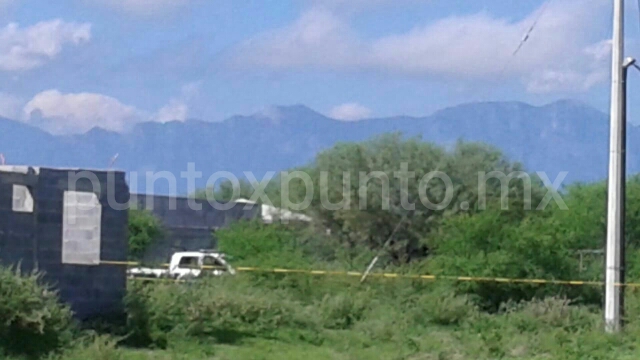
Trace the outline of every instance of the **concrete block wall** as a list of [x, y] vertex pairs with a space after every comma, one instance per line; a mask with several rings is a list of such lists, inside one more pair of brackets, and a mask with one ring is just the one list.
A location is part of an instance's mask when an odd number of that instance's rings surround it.
[[236, 203], [228, 209], [217, 209], [206, 200], [194, 200], [201, 208], [200, 210], [190, 209], [188, 198], [137, 194], [132, 196], [132, 201], [138, 209], [145, 209], [151, 212], [161, 221], [165, 233], [163, 238], [158, 240], [149, 248], [144, 256], [144, 261], [154, 263], [166, 262], [175, 251], [196, 251], [200, 249], [209, 249], [217, 247], [214, 234], [215, 230], [226, 227], [238, 221], [256, 218], [260, 216], [261, 206], [247, 206], [243, 203]]
[[27, 272], [34, 269], [37, 256], [34, 245], [34, 235], [36, 231], [36, 219], [34, 213], [24, 213], [14, 212], [12, 204], [13, 200], [13, 184], [25, 185], [31, 188], [37, 184], [37, 177], [34, 173], [26, 174], [16, 172], [6, 173], [0, 172], [0, 262], [15, 266], [20, 265], [22, 272]]
[[[45, 280], [53, 284], [58, 291], [62, 301], [69, 303], [78, 318], [86, 318], [120, 312], [122, 308], [122, 301], [126, 291], [126, 268], [122, 266], [106, 265], [87, 265], [63, 264], [62, 259], [63, 205], [64, 192], [69, 190], [69, 175], [78, 171], [40, 168], [38, 174], [17, 176], [14, 172], [0, 171], [0, 230], [0, 261], [5, 265], [15, 264], [21, 261], [23, 270], [29, 270], [37, 268], [45, 273]], [[107, 172], [91, 171], [99, 181], [99, 189], [94, 189], [88, 179], [82, 179], [76, 183], [75, 191], [88, 192], [95, 192], [102, 207], [101, 221], [100, 260], [127, 261], [128, 230], [128, 211], [111, 208], [108, 202], [109, 194], [117, 203], [126, 204], [129, 200], [129, 190], [125, 180], [124, 173], [114, 172], [109, 176]], [[11, 201], [13, 184], [28, 184], [34, 199], [34, 213], [17, 213], [12, 211]], [[111, 175], [111, 190], [107, 185]]]

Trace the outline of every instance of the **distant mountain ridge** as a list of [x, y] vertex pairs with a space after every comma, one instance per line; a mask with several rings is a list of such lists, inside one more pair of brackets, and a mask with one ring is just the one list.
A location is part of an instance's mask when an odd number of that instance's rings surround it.
[[[147, 171], [170, 171], [178, 180], [178, 193], [186, 193], [186, 182], [180, 180], [180, 173], [187, 170], [187, 164], [192, 162], [204, 177], [197, 182], [198, 187], [204, 186], [208, 177], [217, 171], [228, 171], [240, 176], [243, 171], [251, 171], [260, 179], [265, 172], [284, 170], [307, 163], [320, 151], [342, 141], [361, 141], [383, 133], [400, 132], [408, 136], [421, 135], [424, 140], [448, 145], [459, 139], [486, 142], [503, 150], [511, 159], [523, 162], [529, 171], [546, 171], [552, 180], [561, 171], [569, 171], [566, 182], [599, 180], [606, 178], [608, 155], [608, 118], [606, 114], [577, 101], [563, 100], [541, 106], [534, 106], [519, 102], [496, 102], [470, 103], [444, 109], [424, 117], [401, 116], [348, 122], [332, 119], [301, 105], [273, 107], [267, 111], [249, 116], [234, 116], [222, 122], [209, 122], [197, 120], [163, 123], [139, 123], [128, 133], [121, 134], [95, 128], [81, 135], [57, 136], [20, 122], [0, 118], [0, 153], [4, 153], [9, 163], [46, 166], [104, 168], [115, 153], [120, 154], [115, 166], [128, 172], [137, 171], [140, 175], [137, 192], [146, 192], [142, 175]], [[630, 125], [628, 132], [628, 167], [630, 172], [639, 172], [640, 130]], [[166, 192], [160, 185], [155, 192], [160, 193]]]

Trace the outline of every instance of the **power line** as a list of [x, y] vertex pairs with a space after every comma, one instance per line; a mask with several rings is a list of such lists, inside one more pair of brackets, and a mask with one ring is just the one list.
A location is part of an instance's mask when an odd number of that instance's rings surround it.
[[[552, 0], [547, 0], [542, 6], [538, 14], [531, 25], [528, 29], [523, 37], [512, 54], [507, 60], [504, 66], [497, 77], [500, 78], [503, 76], [511, 62], [515, 57], [521, 50], [529, 39], [531, 35], [535, 29], [543, 15], [545, 14], [548, 9], [549, 5], [554, 1]], [[640, 3], [640, 0], [637, 1]]]
[[540, 19], [544, 14], [547, 10], [548, 6], [553, 0], [548, 0], [550, 1], [545, 2], [538, 15], [530, 27], [525, 34], [525, 35], [514, 52], [513, 52], [512, 56], [514, 56], [520, 51], [523, 46], [527, 41], [537, 25]]
[[[541, 19], [547, 12], [551, 3], [553, 3], [553, 0], [546, 0], [539, 9], [537, 15], [512, 53], [506, 60], [495, 78], [499, 82], [503, 80], [504, 75], [507, 71], [511, 63], [524, 47], [537, 27]], [[497, 90], [499, 85], [495, 85], [490, 88], [489, 91], [482, 91], [482, 98], [491, 100], [492, 96]], [[475, 88], [475, 91], [479, 91], [480, 88]]]

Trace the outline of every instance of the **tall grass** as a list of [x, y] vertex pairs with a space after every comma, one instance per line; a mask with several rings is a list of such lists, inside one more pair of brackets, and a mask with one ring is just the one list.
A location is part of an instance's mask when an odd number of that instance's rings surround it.
[[[302, 275], [273, 276], [242, 274], [235, 277], [188, 285], [174, 284], [153, 284], [135, 289], [130, 295], [129, 304], [143, 304], [149, 312], [140, 312], [140, 308], [130, 310], [130, 328], [139, 332], [137, 336], [152, 341], [144, 345], [174, 349], [184, 343], [194, 342], [215, 348], [229, 344], [239, 348], [249, 348], [258, 342], [298, 345], [306, 349], [331, 349], [339, 354], [366, 354], [370, 358], [388, 359], [392, 348], [398, 359], [611, 359], [640, 356], [635, 344], [640, 328], [637, 318], [640, 299], [636, 293], [629, 293], [628, 308], [629, 321], [624, 335], [615, 338], [604, 334], [599, 307], [574, 304], [565, 297], [549, 297], [525, 301], [504, 303], [498, 311], [490, 313], [480, 310], [469, 297], [453, 295], [450, 284], [424, 283], [401, 279], [379, 279], [363, 284], [353, 280], [320, 277], [312, 278]], [[277, 288], [282, 282], [294, 289], [290, 292]], [[369, 354], [376, 348], [381, 350], [379, 354]]]
[[[283, 351], [291, 358], [385, 359], [638, 359], [637, 337], [640, 333], [640, 294], [629, 290], [627, 301], [627, 328], [619, 337], [604, 334], [599, 307], [576, 304], [564, 297], [546, 297], [528, 301], [506, 302], [495, 312], [483, 312], [469, 296], [454, 294], [455, 284], [429, 282], [417, 280], [376, 278], [361, 284], [358, 279], [334, 277], [312, 277], [300, 274], [242, 274], [186, 284], [172, 283], [131, 283], [127, 300], [128, 322], [122, 337], [79, 333], [74, 326], [67, 308], [57, 303], [56, 295], [39, 284], [39, 277], [3, 269], [0, 273], [0, 293], [6, 301], [2, 305], [2, 352], [16, 358], [47, 358], [52, 360], [99, 359], [241, 359], [245, 358], [280, 359]], [[15, 340], [22, 348], [12, 345]]]

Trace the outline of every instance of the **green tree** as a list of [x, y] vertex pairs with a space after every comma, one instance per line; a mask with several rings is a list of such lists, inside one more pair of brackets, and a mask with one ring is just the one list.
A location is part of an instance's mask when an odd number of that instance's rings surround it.
[[309, 262], [303, 253], [303, 249], [300, 245], [298, 237], [300, 233], [296, 228], [278, 224], [266, 225], [259, 221], [244, 221], [233, 224], [228, 228], [223, 229], [217, 232], [218, 246], [220, 250], [231, 257], [237, 266], [247, 266], [282, 267], [297, 268], [301, 266], [308, 266]]
[[[475, 213], [485, 204], [479, 202], [479, 173], [496, 171], [507, 176], [517, 172], [524, 174], [521, 164], [509, 162], [500, 151], [485, 144], [458, 142], [451, 152], [442, 147], [422, 141], [418, 138], [405, 139], [399, 134], [389, 134], [360, 143], [341, 143], [319, 154], [313, 163], [300, 170], [308, 174], [313, 184], [313, 195], [308, 211], [322, 221], [347, 247], [356, 248], [363, 245], [371, 249], [385, 249], [396, 264], [427, 256], [431, 236], [443, 219], [465, 212]], [[510, 208], [509, 216], [521, 218], [526, 210], [525, 181], [516, 179], [503, 181], [490, 177], [485, 183], [486, 203], [500, 203], [505, 193], [504, 204]], [[292, 203], [300, 203], [305, 198], [307, 187], [299, 178], [289, 183], [289, 193], [282, 196], [285, 200], [290, 196]], [[531, 201], [535, 204], [542, 198], [543, 190], [538, 181], [532, 181]], [[502, 192], [503, 183], [509, 188]]]
[[153, 242], [160, 238], [163, 234], [161, 223], [153, 214], [145, 210], [130, 209], [129, 214], [129, 220], [128, 224], [129, 234], [129, 259], [134, 260], [141, 260], [145, 252]]
[[[438, 274], [484, 277], [602, 281], [602, 274], [604, 254], [597, 254], [585, 257], [581, 265], [579, 251], [603, 249], [606, 231], [606, 183], [599, 182], [591, 184], [572, 184], [562, 191], [562, 197], [568, 208], [564, 209], [552, 206], [543, 211], [532, 211], [517, 219], [495, 209], [467, 216], [453, 217], [444, 222], [431, 243], [433, 253], [426, 270]], [[458, 284], [459, 291], [476, 295], [484, 305], [494, 309], [504, 301], [525, 299], [559, 293], [588, 302], [599, 303], [601, 295], [599, 289], [592, 287], [579, 287], [484, 283], [478, 282]], [[640, 278], [640, 244], [636, 239], [640, 238], [640, 182], [636, 176], [627, 181], [627, 205], [625, 238], [627, 242], [628, 278], [631, 282]]]
[[[463, 215], [447, 219], [439, 230], [437, 240], [432, 242], [432, 257], [428, 260], [427, 271], [433, 274], [493, 278], [574, 280], [579, 279], [592, 280], [587, 273], [581, 273], [572, 239], [568, 238], [558, 229], [559, 225], [550, 212], [531, 212], [525, 218], [517, 220], [504, 216], [500, 210], [492, 209], [472, 216]], [[583, 287], [577, 288], [515, 283], [478, 282], [457, 283], [456, 287], [460, 292], [475, 295], [480, 304], [488, 309], [495, 310], [504, 302], [510, 300], [518, 301], [558, 293], [595, 300], [598, 295]]]

